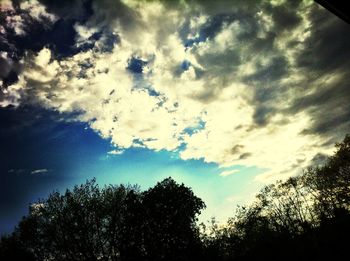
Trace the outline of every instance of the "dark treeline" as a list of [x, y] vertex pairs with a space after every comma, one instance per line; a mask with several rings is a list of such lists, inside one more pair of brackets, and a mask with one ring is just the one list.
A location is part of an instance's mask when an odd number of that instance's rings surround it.
[[238, 209], [236, 216], [230, 219], [224, 228], [218, 228], [214, 221], [210, 229], [211, 233], [205, 237], [203, 242], [213, 259], [226, 260], [255, 260], [260, 259], [264, 260], [277, 259], [281, 260], [289, 257], [298, 259], [310, 258], [310, 260], [322, 260], [326, 259], [333, 260], [338, 256], [348, 256], [350, 244], [350, 136], [347, 136], [342, 143], [336, 145], [338, 151], [322, 166], [314, 166], [304, 171], [302, 175], [290, 178], [286, 181], [265, 186], [257, 196], [255, 202], [248, 207], [242, 207]]
[[193, 194], [192, 190], [183, 184], [178, 184], [169, 177], [146, 191], [141, 191], [137, 186], [111, 185], [100, 188], [93, 179], [62, 194], [55, 192], [46, 199], [31, 205], [28, 215], [21, 220], [12, 234], [2, 238], [0, 245], [0, 260], [138, 260], [142, 261], [173, 260], [273, 260], [290, 258], [333, 259], [337, 256], [347, 256], [350, 243], [350, 135], [341, 143], [336, 145], [337, 149], [335, 153], [324, 165], [311, 167], [298, 176], [264, 187], [250, 206], [240, 207], [235, 216], [228, 220], [226, 226], [218, 226], [214, 220], [209, 227], [197, 223], [197, 216], [205, 206], [204, 202]]

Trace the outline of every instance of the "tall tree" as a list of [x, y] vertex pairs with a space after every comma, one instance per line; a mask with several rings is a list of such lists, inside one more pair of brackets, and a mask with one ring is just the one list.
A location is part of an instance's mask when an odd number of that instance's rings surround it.
[[167, 178], [152, 188], [143, 193], [143, 202], [145, 210], [146, 221], [145, 232], [145, 246], [148, 251], [148, 260], [190, 260], [193, 253], [199, 251], [200, 243], [198, 228], [196, 226], [196, 217], [205, 206], [204, 202], [199, 198], [195, 196], [191, 189], [187, 188], [184, 184], [179, 185], [172, 178]]

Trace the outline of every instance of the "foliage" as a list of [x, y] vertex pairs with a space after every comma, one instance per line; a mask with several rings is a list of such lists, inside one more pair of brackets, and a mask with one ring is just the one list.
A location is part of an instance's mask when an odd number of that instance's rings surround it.
[[[205, 206], [204, 202], [193, 194], [191, 189], [168, 178], [158, 183], [153, 187], [141, 193], [137, 186], [110, 185], [100, 189], [94, 179], [61, 194], [55, 191], [46, 199], [32, 205], [29, 212], [18, 225], [13, 234], [2, 238], [0, 246], [0, 260], [143, 260], [147, 261], [170, 260], [245, 260], [295, 258], [323, 259], [346, 255], [349, 244], [350, 226], [350, 135], [341, 143], [336, 145], [336, 153], [322, 166], [311, 167], [298, 176], [266, 186], [260, 192], [252, 205], [238, 208], [236, 215], [228, 220], [226, 226], [221, 226], [213, 219], [209, 228], [197, 223], [197, 216]], [[210, 231], [205, 233], [199, 231]]]
[[1, 249], [3, 257], [1, 260], [7, 260], [13, 249], [20, 249], [26, 255], [35, 260], [170, 260], [176, 252], [183, 257], [176, 260], [187, 260], [189, 253], [188, 249], [195, 242], [199, 243], [198, 234], [194, 225], [195, 217], [204, 206], [203, 202], [193, 194], [191, 190], [183, 185], [178, 184], [170, 178], [158, 183], [155, 187], [141, 193], [136, 186], [110, 186], [100, 189], [94, 180], [88, 181], [83, 185], [75, 186], [73, 190], [67, 190], [63, 195], [57, 192], [51, 194], [47, 199], [32, 205], [29, 213], [19, 224], [12, 236], [2, 240]]
[[290, 178], [284, 182], [280, 181], [264, 187], [256, 197], [255, 202], [248, 207], [242, 207], [238, 209], [236, 216], [230, 219], [225, 227], [216, 232], [215, 238], [206, 237], [207, 248], [216, 248], [216, 252], [224, 259], [230, 260], [267, 258], [304, 257], [314, 258], [335, 257], [336, 255], [347, 254], [347, 247], [350, 242], [349, 238], [350, 230], [350, 136], [346, 136], [343, 142], [336, 145], [337, 151], [323, 166], [310, 167], [302, 175]]

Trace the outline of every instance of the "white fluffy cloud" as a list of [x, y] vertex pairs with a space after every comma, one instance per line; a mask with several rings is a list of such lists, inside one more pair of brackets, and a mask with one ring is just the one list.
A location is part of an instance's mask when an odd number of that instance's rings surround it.
[[5, 20], [6, 24], [0, 26], [0, 33], [6, 34], [5, 25], [8, 29], [12, 29], [17, 36], [23, 36], [30, 32], [28, 32], [27, 25], [31, 23], [30, 19], [45, 24], [50, 24], [54, 23], [57, 19], [55, 15], [47, 12], [45, 6], [40, 3], [36, 0], [26, 1], [22, 1], [19, 5], [19, 9], [17, 10], [13, 7], [12, 1], [6, 0], [0, 2], [0, 11], [6, 13], [6, 18]]
[[52, 14], [47, 12], [45, 7], [36, 0], [33, 0], [29, 1], [24, 1], [20, 3], [20, 9], [28, 12], [31, 17], [36, 20], [40, 22], [47, 22], [47, 21], [51, 22], [51, 23], [56, 21], [57, 19], [57, 17], [56, 16]]
[[[132, 147], [145, 147], [156, 151], [163, 150], [173, 151], [178, 150], [182, 159], [203, 159], [207, 162], [214, 162], [223, 167], [238, 165], [255, 166], [266, 169], [265, 173], [256, 179], [262, 181], [289, 176], [306, 167], [318, 152], [329, 153], [329, 147], [321, 146], [323, 139], [316, 135], [302, 135], [300, 131], [309, 128], [312, 120], [307, 112], [301, 111], [292, 116], [284, 113], [293, 102], [295, 95], [306, 94], [300, 89], [289, 89], [296, 84], [304, 85], [306, 77], [295, 65], [295, 58], [303, 48], [303, 43], [310, 35], [307, 14], [310, 8], [310, 4], [303, 4], [298, 11], [300, 22], [288, 31], [282, 31], [271, 39], [271, 30], [277, 27], [271, 15], [262, 10], [255, 12], [255, 28], [245, 20], [227, 19], [213, 35], [200, 38], [200, 30], [210, 19], [210, 15], [191, 11], [189, 7], [180, 10], [167, 8], [158, 2], [125, 1], [125, 5], [136, 14], [134, 23], [126, 25], [110, 12], [104, 13], [111, 25], [109, 31], [121, 39], [111, 46], [110, 52], [102, 52], [103, 38], [94, 42], [93, 48], [60, 60], [55, 60], [51, 50], [46, 47], [33, 56], [28, 55], [25, 68], [19, 82], [9, 87], [7, 91], [17, 102], [20, 94], [47, 107], [63, 112], [79, 111], [78, 120], [86, 122], [104, 138], [109, 138], [118, 149], [109, 154], [119, 154], [124, 149]], [[78, 34], [76, 41], [78, 46], [92, 41], [90, 37], [99, 30], [98, 16], [107, 11], [101, 8], [86, 25], [76, 24], [75, 28]], [[133, 57], [147, 62], [142, 73], [134, 74], [128, 68]], [[52, 17], [42, 8], [33, 9], [24, 5], [34, 17]], [[236, 171], [222, 171], [221, 176], [233, 175]], [[192, 40], [193, 44], [185, 46], [184, 41]], [[180, 31], [187, 23], [188, 27], [185, 33]], [[102, 6], [112, 4], [103, 0]], [[300, 40], [292, 46], [295, 38]]]

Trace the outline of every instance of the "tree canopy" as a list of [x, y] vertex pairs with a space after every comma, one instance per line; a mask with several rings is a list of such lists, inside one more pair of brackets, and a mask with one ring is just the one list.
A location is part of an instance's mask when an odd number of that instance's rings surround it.
[[349, 245], [350, 223], [350, 136], [346, 136], [343, 142], [336, 145], [336, 152], [321, 166], [313, 166], [304, 171], [301, 175], [292, 177], [285, 181], [281, 181], [265, 186], [256, 197], [254, 203], [249, 206], [240, 207], [234, 217], [230, 218], [226, 226], [220, 229], [216, 229], [215, 223], [212, 227], [213, 235], [205, 237], [206, 248], [216, 251], [216, 255], [226, 260], [253, 259], [278, 259], [287, 257], [332, 258], [338, 255], [347, 255], [347, 249]]
[[346, 136], [343, 142], [336, 145], [336, 152], [321, 166], [310, 167], [300, 175], [265, 186], [256, 197], [254, 203], [248, 206], [239, 207], [235, 216], [229, 219], [226, 225], [220, 226], [214, 220], [207, 229], [204, 224], [198, 224], [197, 217], [205, 206], [204, 202], [194, 194], [191, 189], [168, 178], [158, 183], [154, 187], [142, 192], [137, 186], [111, 185], [100, 188], [94, 179], [63, 193], [54, 192], [46, 199], [32, 204], [27, 215], [21, 220], [13, 233], [0, 239], [0, 260], [143, 260], [147, 261], [168, 260], [245, 260], [295, 258], [333, 258], [347, 254], [350, 231], [350, 136]]
[[73, 190], [68, 190], [63, 194], [54, 191], [47, 199], [33, 204], [30, 208], [29, 214], [22, 219], [12, 236], [2, 239], [1, 248], [2, 255], [11, 256], [15, 258], [25, 256], [29, 260], [170, 260], [178, 253], [182, 256], [181, 260], [187, 260], [190, 254], [189, 249], [200, 243], [197, 229], [195, 225], [196, 217], [205, 206], [202, 200], [195, 196], [190, 188], [177, 184], [172, 178], [168, 178], [143, 193], [136, 186], [110, 185], [100, 189], [95, 180], [91, 180], [80, 186], [75, 186]]

